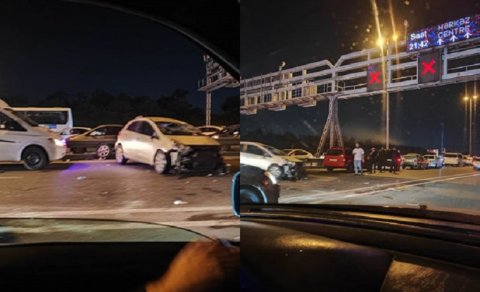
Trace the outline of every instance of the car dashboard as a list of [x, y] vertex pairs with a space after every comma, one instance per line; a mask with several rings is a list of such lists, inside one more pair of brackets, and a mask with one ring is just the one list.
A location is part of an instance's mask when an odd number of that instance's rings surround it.
[[280, 219], [252, 217], [247, 216], [242, 221], [242, 251], [241, 256], [242, 270], [241, 291], [380, 291], [384, 292], [395, 291], [477, 291], [480, 286], [480, 250], [478, 244], [444, 239], [427, 233], [423, 236], [408, 232], [398, 232], [394, 228], [390, 230], [377, 227], [373, 228], [367, 223], [354, 226], [340, 220], [335, 223], [320, 223], [316, 220], [301, 220], [284, 217]]

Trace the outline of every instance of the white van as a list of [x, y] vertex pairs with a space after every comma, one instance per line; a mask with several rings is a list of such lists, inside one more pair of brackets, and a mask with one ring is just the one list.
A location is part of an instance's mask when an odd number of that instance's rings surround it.
[[58, 134], [41, 127], [37, 123], [7, 107], [0, 107], [0, 161], [17, 162], [23, 161], [25, 168], [32, 170], [36, 170], [44, 168], [50, 161], [60, 159], [64, 157], [66, 153], [66, 146], [65, 142]]
[[453, 166], [462, 167], [464, 166], [463, 155], [460, 153], [445, 153], [445, 157], [444, 155], [445, 160], [444, 164]]
[[73, 119], [72, 112], [70, 108], [57, 107], [12, 107], [13, 110], [20, 113], [34, 121], [40, 125], [38, 126], [44, 127], [56, 132], [60, 133], [66, 130], [73, 128]]

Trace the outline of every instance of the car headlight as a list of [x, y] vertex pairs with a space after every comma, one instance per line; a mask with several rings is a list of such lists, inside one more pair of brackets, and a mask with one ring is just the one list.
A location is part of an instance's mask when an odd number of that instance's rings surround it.
[[217, 134], [215, 135], [213, 135], [212, 138], [215, 139], [219, 139], [219, 135]]
[[48, 140], [53, 143], [57, 146], [62, 147], [66, 146], [66, 141], [62, 139], [53, 138], [49, 138]]

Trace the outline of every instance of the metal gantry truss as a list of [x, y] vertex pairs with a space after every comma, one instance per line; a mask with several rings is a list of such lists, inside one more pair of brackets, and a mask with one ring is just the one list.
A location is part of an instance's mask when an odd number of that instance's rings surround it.
[[205, 63], [206, 71], [206, 77], [198, 81], [198, 90], [206, 93], [206, 125], [211, 125], [211, 100], [212, 92], [225, 87], [230, 88], [239, 87], [239, 82], [233, 77], [221, 66], [216, 62], [208, 55], [204, 55], [203, 58]]
[[[397, 46], [391, 45], [387, 46], [384, 52], [379, 48], [374, 48], [351, 53], [341, 56], [334, 65], [328, 59], [245, 79], [240, 80], [241, 114], [251, 115], [262, 109], [278, 111], [285, 110], [287, 106], [294, 105], [305, 107], [315, 106], [318, 101], [329, 100], [329, 113], [316, 154], [320, 155], [327, 139], [330, 135], [330, 146], [343, 145], [343, 141], [338, 120], [338, 100], [383, 94], [387, 92], [396, 92], [477, 80], [480, 74], [480, 40], [478, 38], [429, 49], [409, 52], [405, 52], [405, 42], [399, 42]], [[428, 52], [434, 50], [442, 50], [442, 73], [440, 81], [429, 83], [418, 83], [418, 77], [419, 70], [417, 58], [420, 53]], [[374, 64], [384, 64], [385, 86], [384, 90], [372, 91], [367, 90], [367, 67]]]

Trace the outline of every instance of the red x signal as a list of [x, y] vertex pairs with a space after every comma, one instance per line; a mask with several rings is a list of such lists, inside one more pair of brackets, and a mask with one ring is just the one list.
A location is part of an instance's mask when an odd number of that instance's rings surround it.
[[370, 74], [370, 78], [369, 83], [371, 84], [378, 83], [382, 82], [380, 80], [380, 75], [381, 71], [373, 71], [368, 74]]
[[422, 75], [427, 75], [425, 74], [430, 73], [434, 74], [436, 72], [434, 68], [433, 67], [436, 62], [435, 59], [430, 59], [432, 60], [428, 63], [424, 61], [422, 63], [423, 70], [422, 71]]

